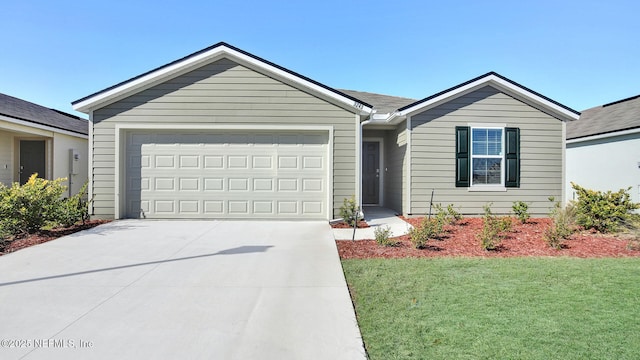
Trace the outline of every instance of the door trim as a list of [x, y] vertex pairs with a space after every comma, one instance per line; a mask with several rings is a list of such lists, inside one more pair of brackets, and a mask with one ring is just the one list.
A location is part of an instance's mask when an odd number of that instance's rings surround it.
[[319, 126], [311, 125], [307, 126], [303, 125], [296, 126], [282, 125], [240, 125], [218, 124], [164, 124], [142, 123], [118, 123], [115, 127], [115, 149], [116, 153], [115, 157], [114, 176], [114, 219], [121, 219], [126, 213], [126, 203], [125, 199], [127, 191], [126, 186], [126, 162], [124, 157], [126, 156], [126, 135], [129, 130], [207, 130], [211, 131], [220, 130], [234, 130], [255, 131], [266, 130], [309, 131], [326, 131], [328, 134], [327, 153], [327, 177], [326, 216], [327, 220], [332, 218], [334, 203], [333, 199], [334, 187], [333, 179], [334, 167], [334, 142], [333, 138], [334, 130], [333, 126]]
[[[384, 138], [380, 137], [362, 137], [362, 143], [367, 142], [377, 142], [379, 145], [379, 167], [380, 171], [379, 184], [379, 189], [378, 204], [363, 204], [363, 206], [382, 206], [384, 203], [384, 181], [386, 169], [384, 167]], [[363, 189], [362, 180], [364, 177], [362, 173], [365, 167], [361, 166], [360, 183], [360, 188]], [[362, 163], [362, 153], [360, 161]]]
[[47, 137], [27, 136], [21, 136], [19, 137], [14, 137], [13, 142], [14, 145], [12, 157], [13, 163], [12, 176], [13, 182], [20, 182], [20, 155], [21, 141], [44, 141], [45, 145], [45, 162], [44, 166], [45, 170], [45, 174], [39, 174], [40, 178], [51, 180], [53, 175], [53, 143], [52, 139]]

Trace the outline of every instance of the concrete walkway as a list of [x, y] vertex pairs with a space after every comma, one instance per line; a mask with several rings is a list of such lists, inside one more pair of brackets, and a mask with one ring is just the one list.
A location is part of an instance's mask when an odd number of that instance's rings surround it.
[[269, 222], [229, 221], [164, 221], [126, 220], [111, 223], [0, 257], [0, 359], [366, 359], [364, 349], [333, 237], [326, 221]]
[[[386, 208], [378, 207], [369, 207], [365, 206], [363, 211], [365, 217], [365, 221], [369, 224], [369, 228], [356, 229], [355, 240], [375, 239], [374, 231], [378, 226], [383, 228], [387, 226], [391, 229], [392, 237], [404, 235], [408, 233], [412, 226], [398, 217], [394, 211]], [[337, 240], [351, 240], [353, 235], [353, 229], [333, 229], [334, 238]]]

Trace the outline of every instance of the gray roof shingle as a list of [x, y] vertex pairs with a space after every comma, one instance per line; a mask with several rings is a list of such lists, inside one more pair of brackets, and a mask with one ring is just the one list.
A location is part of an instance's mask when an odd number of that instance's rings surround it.
[[567, 139], [574, 139], [589, 136], [610, 133], [640, 127], [640, 95], [585, 110], [581, 114], [579, 120], [573, 121], [567, 123]]
[[391, 113], [404, 106], [415, 102], [416, 99], [385, 95], [351, 90], [340, 89], [338, 90], [350, 96], [370, 104], [376, 109], [378, 113]]
[[53, 109], [48, 108], [23, 100], [7, 95], [0, 93], [0, 114], [9, 117], [25, 121], [48, 126], [84, 135], [88, 135], [88, 120]]

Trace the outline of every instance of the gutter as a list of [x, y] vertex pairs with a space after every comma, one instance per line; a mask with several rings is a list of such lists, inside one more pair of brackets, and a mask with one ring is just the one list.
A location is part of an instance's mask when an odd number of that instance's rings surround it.
[[578, 143], [583, 142], [608, 138], [627, 135], [631, 134], [640, 133], [640, 128], [612, 132], [594, 135], [577, 138], [571, 139], [567, 139], [566, 142], [568, 144]]

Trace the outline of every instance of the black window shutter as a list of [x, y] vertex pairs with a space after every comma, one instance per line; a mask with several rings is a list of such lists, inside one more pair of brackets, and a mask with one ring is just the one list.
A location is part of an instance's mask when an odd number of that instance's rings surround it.
[[520, 187], [520, 128], [505, 128], [505, 136], [506, 140], [505, 147], [505, 187]]
[[456, 178], [455, 187], [469, 187], [470, 185], [470, 128], [458, 126], [455, 128], [456, 132]]

